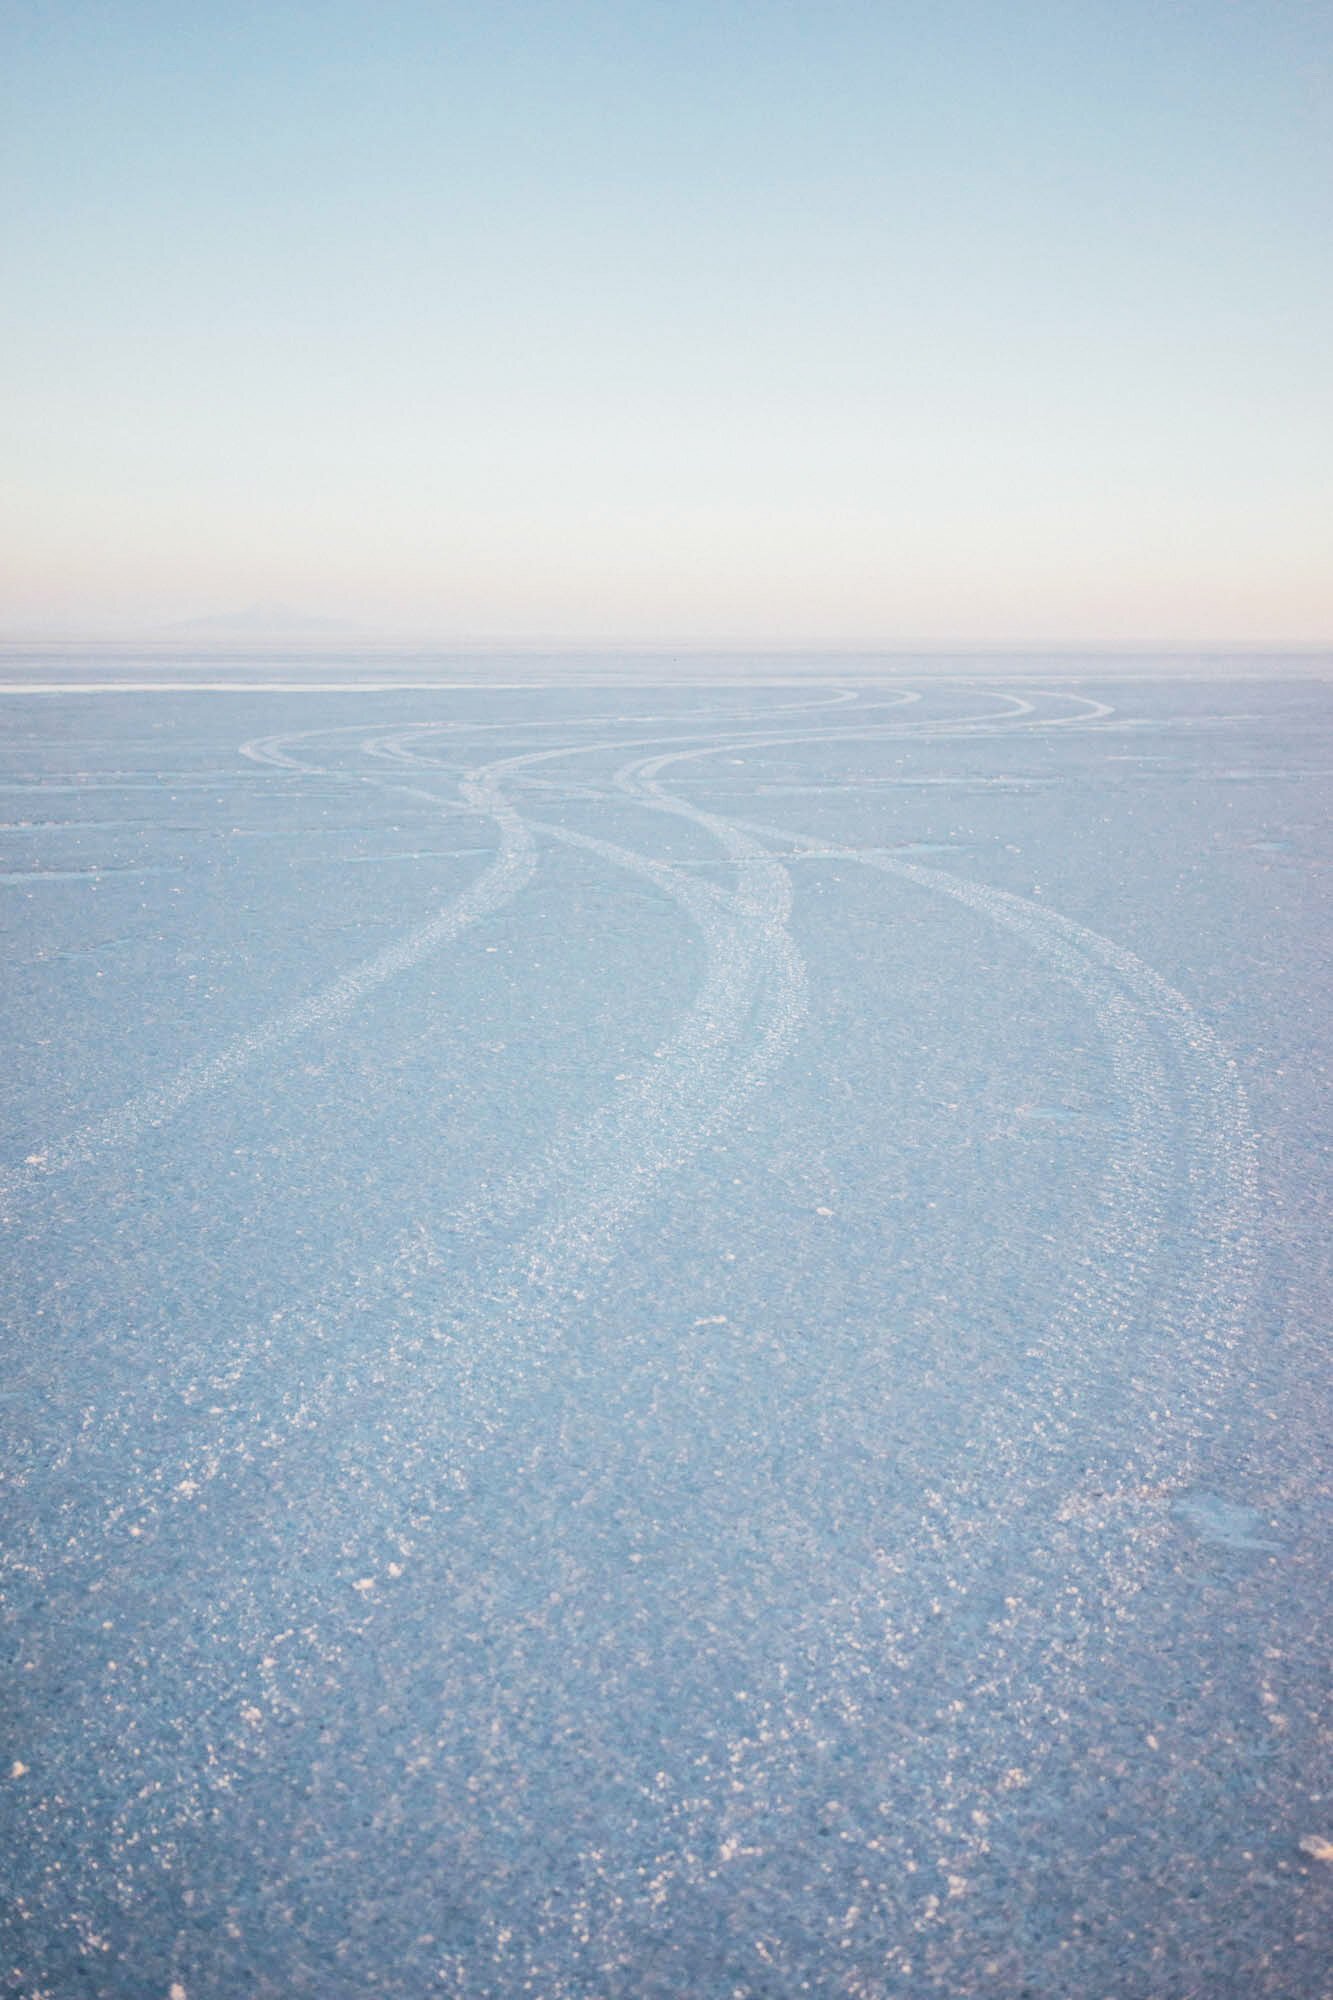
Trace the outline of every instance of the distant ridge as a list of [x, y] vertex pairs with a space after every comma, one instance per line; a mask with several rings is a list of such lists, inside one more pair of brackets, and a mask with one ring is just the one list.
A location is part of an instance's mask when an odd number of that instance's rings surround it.
[[238, 610], [174, 622], [162, 628], [167, 633], [203, 633], [267, 635], [286, 634], [348, 633], [356, 629], [349, 621], [308, 615], [279, 602], [259, 602]]

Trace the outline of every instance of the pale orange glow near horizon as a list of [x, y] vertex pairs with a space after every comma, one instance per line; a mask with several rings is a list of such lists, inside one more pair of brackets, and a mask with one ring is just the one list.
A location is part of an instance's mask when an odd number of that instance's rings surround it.
[[1333, 40], [1295, 3], [1214, 11], [947, 4], [916, 24], [892, 9], [542, 9], [514, 0], [486, 15], [413, 6], [187, 18], [151, 3], [96, 17], [62, 6], [9, 29], [5, 111], [20, 169], [4, 315], [9, 412], [0, 500], [0, 634], [159, 632], [276, 603], [288, 622], [448, 640], [735, 644], [1049, 643], [1309, 646], [1333, 643], [1333, 266], [1325, 253], [1333, 147]]

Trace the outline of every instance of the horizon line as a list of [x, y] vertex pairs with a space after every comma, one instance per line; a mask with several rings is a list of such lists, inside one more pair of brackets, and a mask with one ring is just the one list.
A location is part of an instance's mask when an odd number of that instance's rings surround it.
[[1313, 641], [1253, 637], [1190, 639], [1169, 636], [1125, 638], [882, 638], [697, 638], [552, 635], [448, 635], [431, 632], [385, 634], [372, 627], [334, 632], [290, 631], [192, 634], [155, 627], [143, 631], [69, 630], [0, 630], [0, 650], [82, 647], [151, 649], [166, 654], [262, 653], [287, 650], [315, 654], [427, 651], [448, 655], [577, 655], [628, 654], [651, 657], [665, 654], [746, 657], [767, 653], [793, 657], [834, 654], [843, 657], [963, 656], [1004, 658], [1061, 655], [1129, 657], [1168, 653], [1197, 657], [1333, 655], [1333, 635]]

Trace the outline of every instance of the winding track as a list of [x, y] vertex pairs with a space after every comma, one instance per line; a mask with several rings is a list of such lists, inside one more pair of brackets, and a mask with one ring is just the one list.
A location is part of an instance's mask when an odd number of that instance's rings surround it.
[[[1116, 726], [1108, 705], [1075, 696], [1089, 712], [1042, 714], [1028, 695], [1011, 695], [1005, 713], [772, 730], [768, 716], [720, 717], [682, 737], [681, 718], [596, 718], [598, 735], [465, 767], [429, 753], [472, 740], [438, 724], [345, 732], [372, 767], [306, 763], [292, 748], [334, 732], [264, 739], [246, 752], [279, 773], [387, 787], [442, 811], [485, 815], [498, 829], [498, 853], [473, 884], [430, 921], [303, 1003], [14, 1171], [0, 1191], [29, 1198], [54, 1174], [80, 1172], [314, 1027], [346, 1022], [374, 989], [497, 911], [541, 890], [541, 853], [552, 842], [657, 889], [699, 934], [703, 974], [661, 1049], [590, 1115], [575, 1120], [446, 1222], [480, 1238], [497, 1218], [518, 1227], [442, 1304], [406, 1309], [387, 1296], [356, 1324], [378, 1340], [400, 1320], [414, 1341], [366, 1387], [344, 1448], [360, 1482], [362, 1519], [316, 1525], [263, 1573], [225, 1579], [240, 1640], [231, 1654], [161, 1661], [158, 1672], [186, 1701], [210, 1673], [219, 1713], [235, 1685], [256, 1683], [256, 1710], [292, 1727], [320, 1701], [323, 1679], [381, 1644], [370, 1622], [350, 1638], [327, 1603], [338, 1535], [357, 1560], [403, 1528], [393, 1462], [458, 1466], [478, 1425], [503, 1424], [506, 1397], [526, 1381], [540, 1336], [578, 1314], [581, 1290], [611, 1265], [625, 1227], [770, 1078], [797, 1043], [810, 985], [792, 936], [793, 878], [822, 861], [865, 868], [1011, 934], [1090, 1010], [1107, 1048], [1120, 1118], [1106, 1148], [1090, 1234], [1069, 1248], [1064, 1286], [1034, 1344], [1059, 1398], [1043, 1419], [1072, 1436], [1096, 1426], [1084, 1406], [1132, 1333], [1133, 1437], [1096, 1443], [1132, 1491], [1187, 1476], [1189, 1452], [1236, 1367], [1254, 1258], [1255, 1147], [1235, 1066], [1183, 997], [1122, 947], [1040, 904], [932, 866], [708, 812], [670, 787], [683, 766], [764, 748]], [[560, 1983], [560, 1943], [594, 1912], [605, 1949], [638, 1954], [659, 1906], [705, 1912], [716, 1899], [711, 1793], [721, 1800], [725, 1841], [744, 1842], [750, 1809], [785, 1798], [794, 1764], [839, 1734], [871, 1731], [866, 1660], [885, 1655], [933, 1686], [950, 1719], [896, 1762], [879, 1737], [878, 1798], [895, 1802], [905, 1825], [875, 1832], [882, 1876], [869, 1891], [890, 1911], [922, 1828], [950, 1817], [954, 1867], [981, 1866], [987, 1842], [967, 1816], [997, 1815], [1001, 1783], [974, 1745], [1031, 1773], [1060, 1752], [1058, 1712], [1077, 1701], [1079, 1660], [1063, 1653], [1071, 1590], [1121, 1612], [1151, 1576], [1152, 1538], [1132, 1548], [1124, 1514], [1090, 1517], [1097, 1481], [1072, 1496], [1086, 1538], [1071, 1552], [1066, 1521], [1023, 1521], [1027, 1623], [990, 1634], [967, 1662], [948, 1654], [921, 1609], [933, 1589], [976, 1590], [1020, 1514], [999, 1500], [981, 1526], [967, 1516], [981, 1482], [961, 1480], [958, 1497], [918, 1520], [892, 1512], [901, 1566], [872, 1586], [825, 1537], [790, 1547], [774, 1532], [775, 1557], [839, 1637], [802, 1629], [809, 1675], [782, 1683], [705, 1609], [721, 1587], [708, 1568], [708, 1537], [679, 1555], [681, 1587], [702, 1662], [716, 1654], [772, 1698], [765, 1722], [714, 1731], [718, 1690], [705, 1671], [669, 1728], [691, 1756], [699, 1807], [648, 1797], [635, 1803], [658, 1845], [655, 1877], [604, 1882], [598, 1841], [582, 1832], [558, 1865], [576, 1886], [584, 1916], [525, 1939], [522, 1979], [553, 1994], [587, 1989]], [[709, 875], [520, 808], [514, 801], [540, 774], [550, 799], [675, 819], [712, 848]], [[219, 1811], [207, 1774], [180, 1774], [177, 1797], [126, 1796], [113, 1825], [118, 1864], [130, 1879], [152, 1845]], [[728, 1888], [728, 1917], [767, 1937], [787, 1991], [810, 1961], [784, 1960], [770, 1921], [775, 1896], [800, 1910], [810, 1885], [776, 1880], [758, 1865]], [[1187, 1218], [1178, 1276], [1165, 1284], [1156, 1247], [1165, 1216]], [[331, 1436], [349, 1393], [333, 1369], [313, 1393]], [[721, 1498], [698, 1503], [720, 1547], [735, 1533]], [[1022, 1440], [999, 1436], [988, 1475], [1001, 1488]], [[645, 751], [582, 784], [565, 766]], [[198, 1439], [184, 1435], [163, 1451], [185, 1478]], [[647, 741], [605, 735], [606, 723], [656, 729]], [[348, 1304], [342, 1278], [320, 1309]], [[860, 1780], [846, 1771], [838, 1782], [854, 1804]], [[98, 1753], [110, 1769], [122, 1751], [108, 1740]], [[99, 1490], [125, 1504], [110, 1470]]]
[[[517, 810], [509, 791], [541, 769], [639, 747], [621, 738], [586, 740], [497, 759], [460, 776], [456, 801], [365, 769], [340, 770], [293, 755], [293, 747], [339, 736], [359, 737], [361, 753], [426, 772], [451, 769], [424, 749], [472, 730], [431, 721], [367, 737], [364, 724], [250, 740], [241, 753], [280, 772], [374, 785], [443, 811], [488, 817], [500, 835], [495, 859], [433, 918], [302, 1002], [19, 1165], [0, 1170], [0, 1199], [11, 1207], [53, 1177], [91, 1164], [102, 1151], [130, 1145], [202, 1094], [220, 1091], [258, 1059], [345, 1019], [377, 987], [435, 953], [518, 896], [535, 878], [539, 839], [562, 843], [655, 884], [695, 924], [708, 953], [704, 984], [659, 1056], [578, 1130], [557, 1135], [500, 1188], [484, 1189], [458, 1225], [478, 1229], [485, 1215], [534, 1216], [512, 1269], [487, 1271], [477, 1297], [455, 1301], [451, 1332], [460, 1336], [478, 1309], [506, 1299], [510, 1320], [543, 1310], [590, 1264], [607, 1263], [624, 1218], [729, 1119], [789, 1050], [806, 1004], [806, 978], [788, 929], [792, 891], [788, 867], [770, 851], [853, 862], [954, 900], [1023, 939], [1054, 974], [1084, 995], [1106, 1040], [1127, 1113], [1107, 1164], [1101, 1224], [1068, 1278], [1062, 1360], [1074, 1369], [1092, 1334], [1124, 1332], [1149, 1276], [1162, 1216], [1175, 1193], [1165, 1137], [1172, 1123], [1172, 1087], [1158, 1044], [1165, 1044], [1186, 1105], [1196, 1267], [1182, 1279], [1180, 1296], [1207, 1303], [1208, 1348], [1218, 1355], [1237, 1338], [1253, 1263], [1254, 1147], [1235, 1067], [1183, 998], [1122, 948], [1036, 902], [891, 855], [867, 853], [703, 811], [664, 787], [662, 773], [717, 757], [773, 747], [1034, 730], [1102, 723], [1114, 713], [1108, 703], [1069, 694], [1081, 712], [1038, 716], [1033, 698], [987, 689], [1008, 708], [932, 721], [754, 732], [719, 740], [717, 715], [710, 734], [621, 764], [605, 791], [557, 775], [550, 789], [569, 798], [621, 796], [698, 826], [736, 869], [737, 885], [728, 890], [654, 857]], [[786, 714], [857, 701], [855, 689], [779, 707]], [[1173, 1346], [1176, 1309], [1160, 1302], [1161, 1347]], [[680, 717], [587, 717], [584, 727], [619, 721], [678, 724]], [[917, 689], [888, 696], [892, 709], [920, 703]], [[1154, 1373], [1145, 1356], [1144, 1391]]]

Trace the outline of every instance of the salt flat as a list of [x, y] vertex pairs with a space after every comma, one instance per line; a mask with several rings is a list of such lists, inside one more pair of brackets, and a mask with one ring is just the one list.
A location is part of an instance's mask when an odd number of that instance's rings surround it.
[[1333, 1872], [1304, 1841], [1333, 1836], [1327, 1223], [1330, 689], [1307, 679], [814, 670], [679, 678], [374, 668], [47, 661], [0, 697], [0, 921], [4, 924], [5, 1569], [5, 1990], [18, 1994], [483, 1996], [1326, 1995]]

